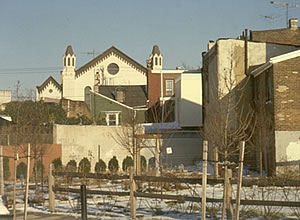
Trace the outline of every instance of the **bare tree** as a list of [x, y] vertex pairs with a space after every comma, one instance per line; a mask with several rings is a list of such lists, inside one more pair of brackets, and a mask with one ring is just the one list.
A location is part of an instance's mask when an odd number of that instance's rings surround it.
[[123, 120], [121, 125], [118, 131], [115, 132], [112, 136], [115, 141], [121, 146], [133, 157], [134, 163], [134, 167], [137, 173], [140, 173], [140, 152], [141, 148], [145, 145], [145, 140], [141, 138], [137, 138], [137, 136], [144, 133], [143, 128], [143, 126], [139, 123], [139, 119], [137, 114], [137, 110], [132, 110], [134, 111], [129, 111], [123, 116]]
[[225, 164], [225, 169], [227, 169], [228, 161], [237, 161], [237, 152], [239, 149], [239, 142], [244, 141], [248, 142], [251, 138], [253, 134], [256, 122], [255, 116], [255, 112], [248, 98], [251, 96], [250, 75], [241, 80], [237, 79], [237, 75], [233, 72], [233, 61], [231, 61], [230, 66], [215, 78], [210, 77], [210, 84], [204, 86], [207, 94], [204, 95], [209, 99], [204, 104], [205, 117], [204, 120], [204, 135], [215, 152], [214, 160], [218, 160], [218, 156]]

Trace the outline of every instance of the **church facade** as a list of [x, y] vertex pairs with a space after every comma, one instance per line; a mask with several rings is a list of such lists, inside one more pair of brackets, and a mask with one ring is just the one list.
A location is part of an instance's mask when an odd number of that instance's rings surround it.
[[58, 83], [53, 77], [49, 77], [41, 86], [37, 86], [36, 93], [36, 97], [37, 101], [44, 100], [44, 101], [51, 100], [60, 100], [61, 98], [76, 101], [86, 101], [90, 93], [90, 90], [96, 92], [101, 85], [105, 86], [110, 85], [118, 86], [119, 85], [147, 85], [147, 68], [137, 62], [115, 47], [111, 47], [84, 65], [77, 69], [76, 66], [76, 56], [71, 45], [69, 45], [66, 50], [63, 59], [63, 70], [61, 73], [61, 83]]

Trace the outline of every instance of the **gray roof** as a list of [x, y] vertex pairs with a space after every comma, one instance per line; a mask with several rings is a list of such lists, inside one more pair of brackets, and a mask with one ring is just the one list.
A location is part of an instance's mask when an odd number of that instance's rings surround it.
[[116, 90], [118, 89], [122, 89], [125, 93], [125, 102], [122, 104], [124, 104], [131, 107], [144, 106], [147, 104], [146, 86], [144, 85], [135, 85], [123, 86], [119, 86], [113, 85], [115, 86], [99, 86], [99, 93], [111, 99], [115, 99]]
[[68, 45], [67, 49], [66, 50], [65, 55], [69, 55], [67, 54], [73, 55], [74, 53], [71, 45]]
[[158, 45], [155, 45], [153, 46], [152, 55], [158, 54], [156, 55], [160, 55], [160, 51]]

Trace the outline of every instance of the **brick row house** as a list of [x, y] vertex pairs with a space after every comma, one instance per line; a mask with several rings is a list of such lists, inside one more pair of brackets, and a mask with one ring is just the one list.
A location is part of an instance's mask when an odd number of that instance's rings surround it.
[[[300, 126], [299, 120], [300, 104], [299, 94], [300, 90], [299, 64], [299, 44], [300, 34], [296, 19], [291, 19], [289, 28], [277, 30], [257, 31], [250, 32], [250, 38], [245, 34], [237, 39], [219, 39], [215, 42], [209, 43], [207, 52], [203, 53], [203, 98], [204, 138], [209, 140], [216, 150], [226, 141], [226, 147], [229, 151], [237, 147], [239, 141], [246, 140], [246, 163], [254, 170], [263, 170], [271, 176], [284, 165], [299, 164], [300, 158]], [[230, 109], [227, 119], [229, 135], [222, 135], [225, 126], [220, 119]], [[227, 159], [232, 160], [236, 159], [232, 153]], [[220, 155], [225, 152], [219, 151]]]

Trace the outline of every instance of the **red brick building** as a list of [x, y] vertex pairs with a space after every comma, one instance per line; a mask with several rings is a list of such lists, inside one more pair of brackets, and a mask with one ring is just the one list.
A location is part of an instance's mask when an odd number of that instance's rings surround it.
[[154, 112], [160, 116], [158, 121], [154, 120], [154, 122], [162, 121], [163, 122], [170, 121], [174, 121], [174, 105], [175, 97], [174, 99], [175, 91], [175, 81], [178, 76], [185, 71], [180, 69], [172, 70], [167, 70], [163, 69], [163, 57], [157, 45], [154, 45], [153, 49], [147, 64], [148, 68], [147, 81], [148, 107], [150, 110], [150, 115]]

